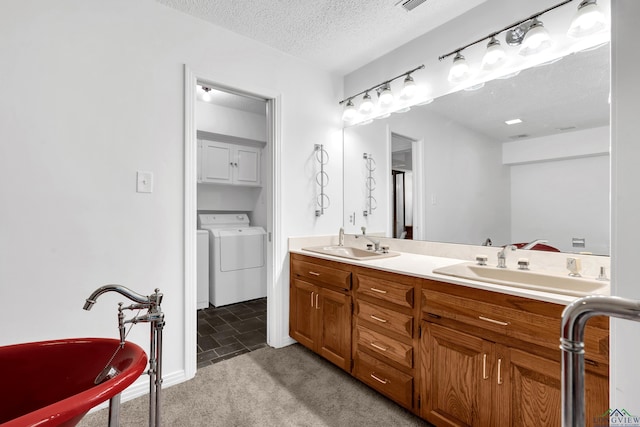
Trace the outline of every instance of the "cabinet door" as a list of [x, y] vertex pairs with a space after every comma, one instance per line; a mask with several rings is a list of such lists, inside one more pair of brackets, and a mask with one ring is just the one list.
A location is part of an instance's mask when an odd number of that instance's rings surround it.
[[351, 297], [345, 294], [324, 288], [320, 288], [320, 298], [318, 304], [319, 325], [318, 353], [335, 364], [348, 371], [350, 370], [351, 360]]
[[511, 378], [510, 385], [510, 417], [509, 424], [515, 426], [526, 426], [530, 425], [543, 426], [561, 426], [561, 367], [559, 362], [532, 355], [516, 349], [510, 349], [510, 364], [509, 369]]
[[224, 143], [206, 141], [202, 143], [201, 156], [201, 181], [207, 183], [224, 183], [228, 184], [232, 183], [233, 171], [233, 159], [232, 146]]
[[233, 165], [238, 164], [235, 168], [235, 183], [243, 185], [260, 185], [260, 149], [249, 147], [238, 147], [236, 151], [236, 161]]
[[317, 330], [316, 300], [318, 299], [318, 287], [303, 281], [295, 279], [291, 281], [290, 290], [290, 336], [304, 346], [316, 351], [315, 346]]
[[427, 322], [422, 322], [423, 333], [420, 344], [421, 348], [421, 373], [422, 377], [421, 394], [423, 402], [421, 416], [437, 426], [490, 426], [492, 377], [494, 354], [493, 344], [480, 338]]

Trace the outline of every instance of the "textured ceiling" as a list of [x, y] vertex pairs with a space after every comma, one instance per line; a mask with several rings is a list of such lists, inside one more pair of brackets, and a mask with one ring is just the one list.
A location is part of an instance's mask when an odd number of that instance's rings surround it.
[[230, 1], [208, 0], [155, 0], [160, 3], [259, 41], [286, 53], [306, 60], [329, 71], [346, 74], [362, 66], [482, 3], [487, 0], [428, 0], [409, 13], [398, 4], [398, 0], [240, 0]]

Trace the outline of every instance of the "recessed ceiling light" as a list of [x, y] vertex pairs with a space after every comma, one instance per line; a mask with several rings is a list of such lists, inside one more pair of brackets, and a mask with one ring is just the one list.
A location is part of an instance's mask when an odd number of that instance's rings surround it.
[[511, 119], [513, 120], [508, 120], [504, 122], [508, 125], [518, 124], [523, 122], [522, 121], [521, 119]]

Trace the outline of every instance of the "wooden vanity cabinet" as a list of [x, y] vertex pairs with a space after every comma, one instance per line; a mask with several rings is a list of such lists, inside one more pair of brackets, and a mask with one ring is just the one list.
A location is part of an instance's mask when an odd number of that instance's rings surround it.
[[417, 408], [415, 388], [417, 384], [417, 349], [418, 339], [417, 332], [418, 306], [416, 296], [416, 285], [420, 280], [407, 276], [357, 267], [354, 270], [354, 295], [353, 344], [354, 376], [365, 383], [409, 410]]
[[[422, 283], [420, 358], [420, 367], [422, 404], [420, 415], [437, 426], [559, 426], [561, 422], [561, 372], [559, 342], [561, 313], [564, 307], [560, 305], [487, 291], [426, 280]], [[590, 320], [585, 332], [586, 354], [586, 421], [589, 426], [608, 409], [608, 321], [604, 317]]]
[[348, 372], [351, 372], [351, 318], [352, 311], [351, 288], [351, 272], [349, 266], [343, 264], [291, 253], [290, 307], [289, 330], [290, 336], [302, 344]]

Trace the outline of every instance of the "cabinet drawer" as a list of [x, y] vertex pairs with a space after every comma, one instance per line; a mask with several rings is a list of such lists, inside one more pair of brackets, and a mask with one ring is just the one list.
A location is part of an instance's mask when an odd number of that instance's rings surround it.
[[291, 259], [292, 276], [303, 278], [314, 283], [320, 283], [345, 289], [351, 289], [351, 272], [309, 262], [303, 261], [296, 259]]
[[402, 372], [364, 353], [360, 353], [355, 361], [354, 376], [371, 387], [385, 395], [408, 409], [412, 409], [413, 377]]
[[374, 305], [364, 301], [358, 301], [358, 319], [372, 323], [391, 332], [393, 332], [409, 338], [413, 338], [413, 316], [408, 315]]
[[[505, 336], [551, 349], [557, 350], [559, 345], [561, 316], [564, 307], [557, 304], [482, 290], [466, 288], [459, 286], [430, 281], [424, 281], [422, 293], [422, 310], [425, 316], [433, 315], [454, 320], [499, 333]], [[586, 357], [592, 361], [603, 364], [608, 364], [608, 328], [603, 329], [586, 326], [585, 346], [587, 353]]]
[[357, 274], [358, 286], [357, 293], [367, 295], [371, 297], [396, 304], [403, 307], [414, 308], [414, 289], [413, 285], [409, 285], [369, 276]]
[[367, 349], [409, 368], [413, 368], [413, 347], [359, 325], [357, 328], [357, 342], [360, 349]]

